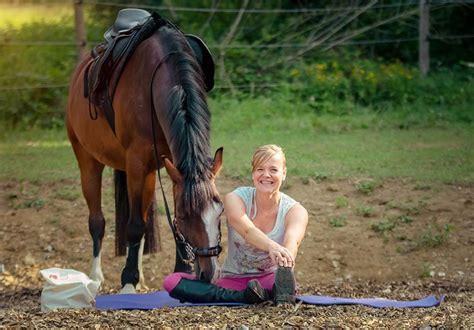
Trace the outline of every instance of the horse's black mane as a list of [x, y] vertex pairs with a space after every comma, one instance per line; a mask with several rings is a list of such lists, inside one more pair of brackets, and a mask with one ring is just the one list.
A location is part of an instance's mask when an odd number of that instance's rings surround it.
[[183, 34], [175, 28], [165, 26], [165, 38], [161, 38], [166, 53], [172, 53], [166, 63], [173, 68], [175, 84], [170, 91], [168, 99], [166, 118], [171, 129], [169, 143], [173, 158], [173, 163], [182, 174], [184, 181], [183, 207], [186, 214], [190, 214], [192, 210], [203, 208], [215, 196], [210, 183], [212, 176], [212, 160], [210, 156], [210, 113], [208, 108], [201, 69], [197, 61], [193, 55], [192, 51]]

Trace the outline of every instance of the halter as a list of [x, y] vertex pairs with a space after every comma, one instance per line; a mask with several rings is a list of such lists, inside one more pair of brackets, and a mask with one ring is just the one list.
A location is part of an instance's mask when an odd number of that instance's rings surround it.
[[[153, 143], [154, 154], [157, 167], [158, 176], [164, 202], [168, 223], [172, 231], [174, 239], [176, 244], [184, 244], [187, 258], [184, 258], [181, 254], [180, 249], [177, 249], [179, 256], [185, 264], [191, 265], [195, 262], [196, 256], [203, 257], [215, 257], [219, 255], [222, 250], [221, 243], [221, 228], [219, 222], [219, 231], [218, 242], [216, 246], [203, 248], [193, 247], [179, 230], [177, 226], [176, 217], [171, 220], [170, 211], [164, 191], [160, 173], [158, 152], [157, 151], [156, 144]], [[156, 139], [155, 128], [153, 119], [153, 115], [155, 111], [154, 107], [152, 89], [153, 81], [158, 70], [165, 61], [172, 55], [179, 52], [173, 51], [166, 54], [160, 61], [154, 70], [152, 77], [150, 87], [151, 105], [151, 118], [153, 141]]]
[[172, 229], [175, 239], [175, 241], [185, 245], [185, 248], [188, 259], [182, 258], [184, 262], [188, 264], [192, 264], [195, 260], [196, 256], [203, 257], [214, 257], [219, 255], [222, 250], [221, 243], [221, 236], [220, 223], [219, 226], [219, 231], [218, 242], [217, 246], [205, 248], [198, 248], [194, 247], [189, 243], [178, 229], [176, 221], [176, 216], [173, 220], [173, 224]]

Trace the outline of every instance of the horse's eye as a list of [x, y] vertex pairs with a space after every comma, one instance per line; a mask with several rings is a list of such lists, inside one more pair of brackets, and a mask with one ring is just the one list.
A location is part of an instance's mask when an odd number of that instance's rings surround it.
[[219, 195], [214, 195], [216, 196], [212, 196], [214, 197], [212, 198], [214, 202], [218, 204], [222, 204], [222, 201]]

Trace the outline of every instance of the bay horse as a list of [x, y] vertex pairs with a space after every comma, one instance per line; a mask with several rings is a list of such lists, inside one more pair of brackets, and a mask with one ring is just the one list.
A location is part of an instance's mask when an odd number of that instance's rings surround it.
[[[207, 103], [202, 71], [184, 35], [173, 24], [163, 24], [138, 46], [121, 73], [112, 101], [114, 113], [114, 133], [103, 112], [99, 111], [94, 121], [89, 117], [90, 104], [84, 93], [84, 79], [85, 71], [93, 60], [91, 55], [85, 55], [74, 71], [70, 85], [66, 117], [67, 133], [79, 165], [82, 190], [89, 209], [89, 229], [93, 243], [92, 279], [104, 281], [100, 259], [105, 222], [101, 207], [101, 181], [104, 165], [115, 169], [116, 203], [129, 204], [116, 206], [116, 219], [126, 219], [126, 225], [117, 226], [116, 234], [126, 238], [127, 248], [126, 262], [121, 275], [122, 293], [135, 292], [137, 284], [142, 283], [141, 258], [143, 251], [143, 238], [154, 209], [156, 172], [164, 166], [172, 181], [174, 202], [174, 222], [178, 235], [185, 243], [177, 247], [175, 271], [190, 271], [190, 267], [177, 258], [185, 251], [195, 254], [194, 267], [197, 278], [207, 281], [214, 281], [218, 275], [217, 255], [220, 251], [220, 216], [223, 210], [223, 205], [215, 185], [215, 178], [222, 165], [222, 148], [217, 149], [213, 159], [210, 154], [210, 114]], [[119, 196], [127, 196], [122, 202]]]

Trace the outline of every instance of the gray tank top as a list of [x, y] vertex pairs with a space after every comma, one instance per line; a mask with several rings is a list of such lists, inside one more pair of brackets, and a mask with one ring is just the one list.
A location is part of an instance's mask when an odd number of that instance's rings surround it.
[[[228, 225], [228, 253], [222, 268], [222, 272], [221, 277], [232, 276], [247, 276], [257, 274], [263, 274], [275, 271], [276, 267], [269, 256], [268, 252], [258, 249], [245, 242], [241, 235], [236, 232], [232, 227]], [[288, 212], [297, 202], [286, 194], [280, 193], [281, 197], [276, 221], [274, 227], [267, 235], [271, 239], [279, 244], [283, 244], [285, 225], [285, 217]], [[257, 213], [256, 204], [254, 210], [251, 214], [253, 204], [255, 200], [256, 187], [239, 187], [233, 191], [242, 199], [245, 205], [247, 215], [252, 221]]]

